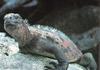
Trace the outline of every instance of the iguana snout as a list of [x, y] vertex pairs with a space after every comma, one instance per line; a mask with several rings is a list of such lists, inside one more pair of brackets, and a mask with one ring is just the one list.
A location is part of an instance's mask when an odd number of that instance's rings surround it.
[[19, 24], [20, 21], [22, 21], [22, 19], [20, 15], [18, 14], [10, 13], [6, 15], [5, 15], [4, 19], [4, 23], [9, 24], [13, 24], [11, 25], [17, 24], [15, 25]]
[[18, 14], [12, 13], [8, 13], [10, 14], [6, 14], [4, 17], [4, 19], [9, 20], [13, 19], [12, 20], [18, 19], [22, 19], [22, 17]]

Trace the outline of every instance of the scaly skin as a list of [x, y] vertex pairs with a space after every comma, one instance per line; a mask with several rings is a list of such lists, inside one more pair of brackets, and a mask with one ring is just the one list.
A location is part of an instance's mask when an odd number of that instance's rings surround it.
[[58, 66], [57, 64], [55, 69], [50, 68], [52, 69], [49, 70], [67, 70], [69, 62], [78, 62], [80, 64], [90, 67], [91, 70], [96, 70], [96, 64], [93, 63], [95, 63], [94, 59], [92, 59], [88, 56], [91, 54], [88, 54], [82, 55], [81, 51], [77, 48], [75, 44], [63, 33], [59, 31], [48, 27], [48, 28], [47, 30], [44, 26], [44, 28], [39, 27], [41, 26], [36, 27], [36, 26], [31, 27], [28, 25], [26, 20], [22, 19], [22, 18], [19, 14], [9, 13], [11, 14], [7, 14], [4, 18], [4, 27], [7, 32], [19, 42], [20, 47], [19, 47], [22, 52], [27, 53], [33, 53], [45, 55], [49, 56], [48, 55], [48, 54], [52, 57], [51, 55], [55, 56], [55, 57], [58, 61]]

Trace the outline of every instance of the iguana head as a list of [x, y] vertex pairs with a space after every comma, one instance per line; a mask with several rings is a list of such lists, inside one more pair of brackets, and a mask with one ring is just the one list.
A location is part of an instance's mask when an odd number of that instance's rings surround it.
[[17, 40], [21, 42], [21, 43], [26, 41], [27, 40], [30, 33], [28, 27], [27, 23], [26, 25], [27, 21], [26, 20], [22, 18], [19, 14], [11, 13], [10, 13], [4, 16], [4, 29], [13, 37]]
[[4, 27], [6, 31], [7, 29], [7, 32], [10, 32], [16, 30], [20, 28], [21, 25], [22, 27], [23, 20], [20, 16], [20, 15], [12, 13], [5, 15], [4, 18]]

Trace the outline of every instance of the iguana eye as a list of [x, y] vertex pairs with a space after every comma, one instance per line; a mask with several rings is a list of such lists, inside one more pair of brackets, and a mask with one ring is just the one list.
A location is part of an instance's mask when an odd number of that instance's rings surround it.
[[12, 20], [13, 20], [13, 17], [9, 16], [11, 17], [5, 19]]
[[12, 19], [12, 17], [8, 17], [11, 19]]
[[17, 19], [20, 17], [16, 16], [13, 18]]

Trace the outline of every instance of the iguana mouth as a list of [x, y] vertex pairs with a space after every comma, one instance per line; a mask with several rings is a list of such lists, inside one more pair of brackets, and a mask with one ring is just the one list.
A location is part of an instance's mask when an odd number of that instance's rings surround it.
[[16, 29], [16, 24], [9, 21], [4, 21], [4, 24], [6, 28], [12, 30]]
[[11, 28], [16, 26], [13, 24], [6, 24], [6, 28]]

